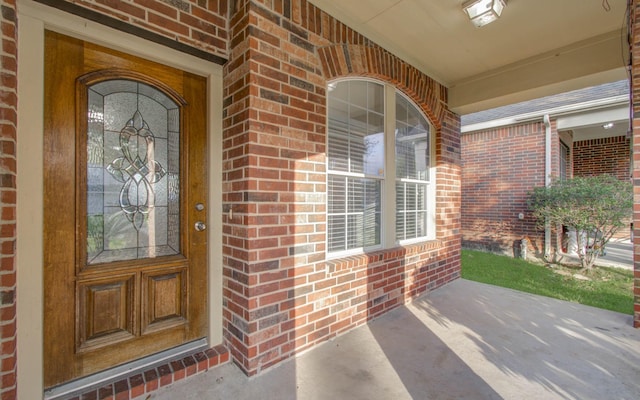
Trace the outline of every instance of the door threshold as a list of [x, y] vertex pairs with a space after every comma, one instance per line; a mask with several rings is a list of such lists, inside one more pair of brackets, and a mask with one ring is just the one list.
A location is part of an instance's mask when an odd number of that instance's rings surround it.
[[81, 393], [85, 393], [91, 390], [102, 387], [105, 383], [115, 381], [122, 377], [130, 376], [156, 366], [164, 364], [173, 359], [180, 358], [185, 355], [209, 349], [206, 337], [198, 340], [181, 345], [110, 369], [44, 390], [44, 400], [52, 400], [69, 398]]

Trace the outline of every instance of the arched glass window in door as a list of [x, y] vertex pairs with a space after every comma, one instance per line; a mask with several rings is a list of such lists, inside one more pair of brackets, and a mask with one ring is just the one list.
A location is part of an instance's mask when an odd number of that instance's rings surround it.
[[180, 107], [173, 99], [160, 90], [144, 83], [122, 79], [113, 79], [88, 86], [87, 155], [86, 173], [87, 177], [87, 264], [139, 259], [180, 254]]

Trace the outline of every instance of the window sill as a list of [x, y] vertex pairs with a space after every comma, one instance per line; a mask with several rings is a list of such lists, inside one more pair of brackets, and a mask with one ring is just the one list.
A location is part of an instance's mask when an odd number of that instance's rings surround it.
[[364, 250], [349, 252], [342, 252], [338, 254], [326, 254], [326, 263], [330, 270], [334, 269], [338, 264], [342, 267], [339, 269], [354, 267], [360, 265], [366, 265], [373, 263], [400, 257], [406, 257], [413, 256], [420, 253], [427, 252], [439, 249], [443, 246], [442, 240], [436, 239], [418, 239], [410, 241], [412, 243], [402, 243], [390, 248], [379, 248], [368, 250]]

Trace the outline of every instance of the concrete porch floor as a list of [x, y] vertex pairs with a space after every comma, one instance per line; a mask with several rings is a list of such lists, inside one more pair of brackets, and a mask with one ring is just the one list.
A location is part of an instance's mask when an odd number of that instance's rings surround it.
[[252, 378], [248, 378], [234, 365], [230, 363], [163, 388], [149, 397], [156, 400], [264, 399], [542, 399], [640, 399], [640, 329], [633, 329], [631, 316], [459, 279], [371, 322]]

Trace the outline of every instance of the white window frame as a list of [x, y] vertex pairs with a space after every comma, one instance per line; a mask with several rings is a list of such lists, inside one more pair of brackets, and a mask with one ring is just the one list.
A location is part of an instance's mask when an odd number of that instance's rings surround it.
[[559, 171], [558, 176], [561, 181], [565, 181], [570, 178], [570, 170], [569, 170], [571, 163], [571, 148], [568, 144], [564, 143], [561, 139], [559, 142]]
[[[428, 174], [429, 178], [427, 181], [415, 179], [397, 178], [395, 167], [395, 155], [396, 151], [394, 134], [387, 134], [392, 146], [389, 151], [393, 151], [391, 155], [386, 155], [390, 161], [394, 179], [393, 186], [389, 191], [393, 198], [393, 223], [389, 225], [387, 230], [391, 230], [388, 234], [396, 240], [395, 243], [399, 245], [408, 245], [435, 239], [436, 233], [436, 220], [435, 213], [436, 191], [436, 184], [435, 151], [434, 128], [427, 117], [417, 104], [404, 93], [392, 85], [386, 84], [392, 89], [394, 105], [395, 106], [395, 95], [398, 94], [404, 98], [411, 106], [418, 110], [429, 126], [428, 140], [429, 156]], [[414, 238], [400, 240], [396, 239], [396, 230], [395, 211], [397, 207], [395, 200], [395, 186], [397, 182], [424, 184], [426, 187], [426, 198], [427, 226], [425, 235]], [[396, 120], [395, 109], [393, 106], [393, 120], [386, 113], [385, 116], [392, 126], [388, 132], [394, 132]], [[390, 210], [383, 209], [383, 223], [386, 222], [384, 214], [390, 214]]]
[[[436, 239], [436, 217], [435, 213], [436, 191], [435, 145], [435, 132], [433, 126], [422, 110], [405, 94], [393, 85], [375, 79], [360, 77], [342, 78], [328, 82], [327, 101], [330, 95], [331, 86], [345, 81], [354, 80], [372, 82], [383, 86], [385, 99], [384, 123], [385, 129], [385, 172], [381, 182], [382, 187], [381, 200], [381, 245], [343, 250], [331, 252], [327, 244], [327, 259], [340, 258], [393, 247], [400, 245], [407, 245]], [[427, 228], [425, 236], [403, 240], [396, 240], [396, 196], [395, 189], [396, 185], [395, 144], [396, 113], [395, 109], [396, 93], [401, 95], [414, 107], [420, 112], [429, 125], [429, 149], [430, 153], [429, 162], [429, 178], [427, 185]], [[327, 133], [327, 195], [329, 188], [329, 176], [335, 172], [330, 169], [330, 160], [328, 156], [329, 136]], [[327, 208], [327, 225], [326, 242], [329, 243], [329, 211]], [[366, 177], [368, 176], [340, 171], [339, 175]], [[424, 183], [425, 181], [403, 179], [399, 181]], [[327, 109], [327, 129], [329, 125], [328, 107]]]

